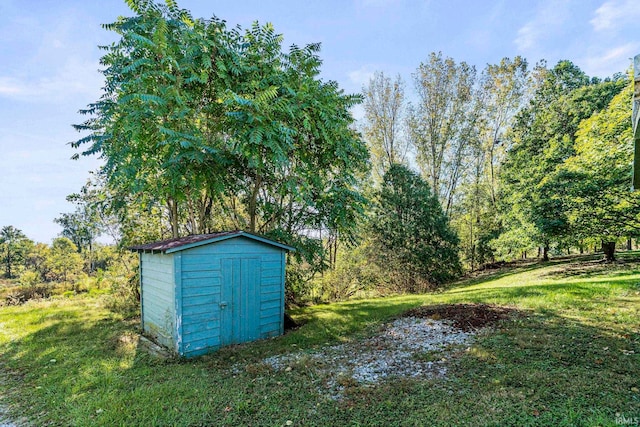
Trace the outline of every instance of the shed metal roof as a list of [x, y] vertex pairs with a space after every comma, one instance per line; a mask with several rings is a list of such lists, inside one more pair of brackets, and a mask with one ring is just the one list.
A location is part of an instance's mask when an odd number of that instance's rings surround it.
[[264, 237], [243, 231], [227, 231], [223, 232], [185, 236], [186, 237], [176, 238], [140, 245], [130, 247], [131, 250], [142, 252], [154, 252], [171, 253], [180, 251], [195, 247], [214, 243], [225, 240], [239, 237], [243, 237], [247, 238], [277, 247], [284, 250], [291, 251], [295, 251], [295, 248]]

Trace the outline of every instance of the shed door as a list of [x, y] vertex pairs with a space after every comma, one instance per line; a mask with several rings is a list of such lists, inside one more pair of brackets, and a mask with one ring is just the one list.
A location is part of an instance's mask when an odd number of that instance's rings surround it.
[[221, 300], [220, 304], [221, 322], [221, 344], [226, 345], [254, 340], [259, 338], [259, 318], [260, 314], [259, 307], [260, 262], [259, 258], [224, 258], [221, 263], [222, 273]]

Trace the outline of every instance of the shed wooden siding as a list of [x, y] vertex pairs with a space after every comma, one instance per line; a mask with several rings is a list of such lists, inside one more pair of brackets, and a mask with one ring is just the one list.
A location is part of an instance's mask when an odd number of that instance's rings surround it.
[[[195, 247], [180, 252], [181, 278], [181, 306], [177, 308], [181, 316], [181, 337], [178, 351], [188, 357], [207, 353], [213, 348], [232, 343], [276, 336], [283, 333], [284, 297], [284, 251], [276, 247], [243, 237], [238, 237], [213, 244]], [[243, 310], [247, 314], [252, 314], [243, 321], [259, 323], [248, 325], [241, 325], [245, 330], [235, 332], [231, 342], [222, 334], [230, 334], [228, 328], [223, 326], [222, 316], [226, 314], [222, 312], [219, 304], [230, 297], [224, 294], [222, 283], [225, 275], [237, 275], [238, 268], [248, 268], [252, 276], [248, 279], [254, 289], [235, 300], [242, 307], [233, 310]], [[252, 336], [251, 330], [255, 329], [258, 336]], [[260, 316], [252, 316], [257, 310]], [[234, 301], [228, 300], [230, 306]]]
[[173, 349], [175, 332], [174, 328], [175, 308], [174, 259], [172, 255], [160, 254], [150, 254], [142, 253], [140, 259], [140, 271], [141, 277], [145, 284], [141, 296], [141, 301], [143, 317], [142, 322], [145, 331], [161, 344]]

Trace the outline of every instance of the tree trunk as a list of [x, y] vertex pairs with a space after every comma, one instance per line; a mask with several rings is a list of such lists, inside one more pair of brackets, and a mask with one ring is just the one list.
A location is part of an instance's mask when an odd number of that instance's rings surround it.
[[543, 256], [542, 261], [546, 262], [549, 261], [549, 257], [548, 254], [549, 250], [549, 246], [547, 243], [543, 248]]
[[603, 240], [602, 245], [602, 249], [605, 255], [605, 260], [609, 262], [615, 261], [615, 252], [616, 242], [604, 242]]
[[12, 262], [10, 249], [9, 248], [7, 243], [7, 248], [6, 267], [6, 274], [9, 279], [11, 279], [12, 278], [11, 267]]
[[539, 246], [538, 249], [537, 258], [540, 258], [541, 256], [541, 249]]
[[251, 199], [250, 197], [248, 209], [250, 218], [249, 231], [253, 233], [256, 231], [257, 215], [257, 199], [262, 182], [261, 177], [257, 176], [255, 182], [254, 187], [252, 190]]
[[89, 260], [89, 272], [90, 274], [94, 272], [94, 263], [93, 254], [92, 243], [93, 242], [89, 241], [88, 248], [89, 252], [88, 256]]
[[474, 234], [474, 226], [473, 228], [474, 223], [473, 219], [469, 222], [470, 228], [470, 238], [469, 242], [471, 246], [471, 272], [475, 271], [475, 255]]
[[632, 250], [632, 240], [633, 239], [629, 238], [627, 240], [627, 250], [630, 251]]
[[170, 219], [172, 234], [172, 238], [179, 238], [178, 217], [178, 211], [177, 200], [170, 198], [167, 203], [168, 203], [170, 211]]
[[495, 208], [496, 206], [495, 182], [494, 157], [494, 154], [496, 137], [494, 134], [494, 138], [491, 144], [489, 159], [490, 163], [490, 177], [491, 181], [490, 185], [491, 193], [491, 197], [492, 207]]

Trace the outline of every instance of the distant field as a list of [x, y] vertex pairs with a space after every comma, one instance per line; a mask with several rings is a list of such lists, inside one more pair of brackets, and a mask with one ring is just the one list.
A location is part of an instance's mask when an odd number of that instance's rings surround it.
[[[227, 349], [195, 360], [160, 360], [149, 355], [138, 343], [138, 319], [124, 319], [104, 308], [101, 297], [80, 297], [28, 303], [22, 306], [0, 308], [0, 401], [14, 419], [28, 420], [32, 425], [195, 425], [498, 425], [583, 426], [640, 424], [640, 253], [624, 253], [619, 262], [607, 265], [587, 256], [505, 268], [459, 283], [445, 291], [428, 295], [412, 295], [314, 306], [297, 310], [292, 315], [305, 325], [283, 337]], [[342, 397], [335, 399], [323, 392], [326, 380], [316, 369], [312, 358], [302, 358], [285, 369], [274, 369], [262, 361], [267, 357], [295, 352], [312, 353], [337, 343], [354, 343], [377, 334], [382, 323], [422, 304], [485, 303], [511, 307], [519, 314], [497, 322], [490, 331], [479, 332], [470, 348], [456, 350], [446, 361], [447, 375], [441, 378], [403, 378], [387, 380], [373, 385], [345, 380]], [[420, 356], [426, 361], [438, 356], [427, 353]]]

